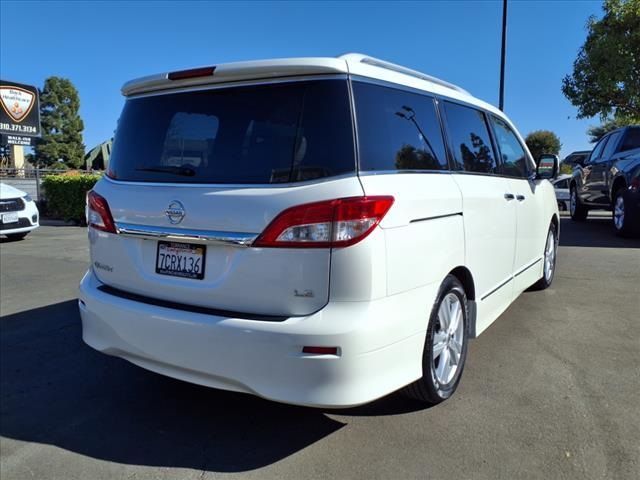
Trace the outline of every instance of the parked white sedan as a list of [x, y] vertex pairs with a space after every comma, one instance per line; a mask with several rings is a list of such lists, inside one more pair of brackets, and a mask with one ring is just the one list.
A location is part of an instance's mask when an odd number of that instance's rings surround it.
[[5, 235], [11, 239], [22, 239], [31, 231], [39, 226], [39, 213], [36, 205], [32, 198], [25, 192], [3, 183], [0, 183], [0, 235]]
[[571, 175], [564, 174], [559, 176], [552, 182], [556, 196], [559, 210], [563, 211], [567, 211], [569, 206], [570, 195], [569, 188], [569, 183]]

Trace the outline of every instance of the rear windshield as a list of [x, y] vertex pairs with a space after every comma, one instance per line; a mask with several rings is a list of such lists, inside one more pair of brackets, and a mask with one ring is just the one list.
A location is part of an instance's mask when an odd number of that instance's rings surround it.
[[114, 179], [128, 181], [185, 183], [267, 184], [304, 181], [355, 172], [354, 145], [348, 91], [346, 80], [316, 80], [261, 86], [240, 87], [150, 96], [127, 100], [118, 124], [107, 174]]

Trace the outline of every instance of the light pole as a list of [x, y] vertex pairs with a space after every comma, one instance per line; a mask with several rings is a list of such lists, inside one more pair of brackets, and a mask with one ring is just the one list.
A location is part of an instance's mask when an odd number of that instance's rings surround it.
[[500, 79], [499, 96], [499, 109], [504, 112], [504, 85], [505, 67], [506, 45], [506, 38], [507, 16], [507, 0], [503, 0], [502, 32], [501, 55]]

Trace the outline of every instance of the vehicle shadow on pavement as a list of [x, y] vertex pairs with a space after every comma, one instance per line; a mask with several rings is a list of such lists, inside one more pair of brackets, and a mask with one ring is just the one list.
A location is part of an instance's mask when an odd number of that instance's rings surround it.
[[640, 248], [640, 238], [623, 238], [615, 235], [611, 224], [611, 220], [609, 216], [606, 217], [591, 217], [583, 222], [576, 222], [567, 217], [562, 217], [560, 228], [560, 246], [577, 247], [623, 248]]
[[0, 234], [0, 244], [3, 243], [10, 243], [24, 241], [24, 239], [22, 238], [12, 238], [7, 236], [3, 234]]
[[76, 301], [72, 300], [7, 316], [0, 319], [0, 434], [5, 438], [48, 444], [98, 459], [127, 464], [190, 468], [208, 471], [237, 472], [252, 470], [274, 463], [334, 433], [346, 424], [328, 417], [322, 410], [283, 405], [246, 395], [200, 387], [151, 373], [119, 359], [103, 355], [90, 349], [81, 341], [81, 327]]

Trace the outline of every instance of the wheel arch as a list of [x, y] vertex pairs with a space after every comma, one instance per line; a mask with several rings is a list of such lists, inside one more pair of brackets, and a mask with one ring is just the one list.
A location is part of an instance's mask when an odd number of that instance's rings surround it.
[[626, 182], [624, 177], [622, 176], [617, 176], [619, 177], [615, 178], [612, 184], [611, 192], [610, 193], [610, 197], [611, 204], [612, 206], [615, 201], [615, 196], [617, 191], [621, 188], [625, 188], [626, 186]]
[[572, 188], [576, 188], [577, 190], [577, 181], [575, 177], [571, 177], [569, 183], [569, 190], [571, 191]]
[[464, 288], [467, 298], [469, 314], [469, 329], [468, 333], [470, 339], [476, 338], [476, 321], [477, 317], [476, 298], [475, 285], [473, 277], [469, 269], [464, 266], [458, 266], [449, 272], [449, 274], [457, 278]]

